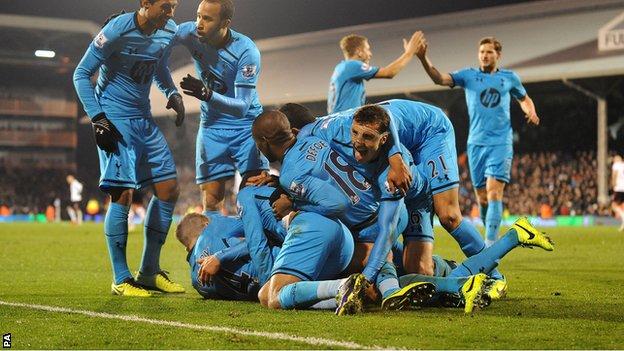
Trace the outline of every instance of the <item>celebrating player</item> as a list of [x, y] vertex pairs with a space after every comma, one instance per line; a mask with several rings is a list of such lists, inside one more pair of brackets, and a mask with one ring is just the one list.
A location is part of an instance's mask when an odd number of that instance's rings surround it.
[[464, 87], [470, 122], [467, 151], [471, 177], [479, 204], [482, 218], [486, 227], [486, 244], [490, 245], [496, 240], [503, 213], [503, 193], [505, 185], [510, 181], [512, 157], [513, 159], [512, 132], [510, 120], [510, 95], [517, 100], [526, 116], [527, 123], [538, 125], [539, 121], [533, 101], [527, 94], [517, 74], [510, 70], [497, 68], [501, 57], [502, 45], [495, 37], [486, 37], [480, 40], [478, 50], [479, 69], [467, 68], [450, 73], [440, 73], [426, 55], [428, 45], [424, 36], [416, 53], [427, 73], [436, 84], [452, 87], [457, 86]]
[[[396, 140], [408, 149], [417, 165], [418, 173], [425, 176], [431, 189], [434, 210], [440, 219], [442, 225], [456, 240], [465, 254], [469, 257], [478, 253], [486, 246], [475, 227], [463, 220], [459, 209], [458, 196], [458, 173], [454, 140], [454, 130], [444, 113], [438, 107], [418, 102], [397, 99], [342, 112], [318, 119], [316, 122], [303, 127], [300, 134], [310, 134], [318, 136], [325, 140], [331, 140], [332, 145], [350, 165], [364, 172], [360, 161], [370, 157], [375, 150], [367, 145], [378, 138], [372, 133], [368, 141], [353, 144], [352, 138], [354, 119], [357, 114], [376, 116], [380, 118], [385, 115], [390, 116], [389, 134], [395, 142], [394, 146], [387, 150], [388, 155], [401, 150], [396, 148]], [[404, 268], [409, 273], [433, 274], [434, 267], [431, 258], [433, 248], [432, 243], [425, 240], [406, 240], [404, 254]], [[295, 119], [309, 121], [310, 117], [305, 108], [294, 104], [288, 104], [285, 108], [290, 115], [303, 117]], [[495, 270], [491, 273], [494, 278], [504, 282], [499, 272]], [[388, 173], [388, 183], [390, 183], [393, 162], [389, 161], [395, 154], [388, 158], [391, 169]], [[409, 179], [407, 190], [402, 184], [400, 188], [406, 193], [413, 181]], [[410, 218], [421, 218], [421, 213], [410, 213]], [[422, 217], [420, 223], [428, 223]], [[298, 122], [299, 127], [305, 123]]]
[[196, 22], [187, 22], [180, 25], [175, 41], [184, 45], [192, 55], [199, 79], [187, 75], [180, 84], [184, 92], [201, 100], [201, 120], [196, 143], [196, 181], [201, 189], [204, 212], [219, 211], [224, 197], [226, 180], [235, 174], [237, 168], [243, 177], [242, 185], [246, 183], [246, 178], [257, 175], [268, 169], [268, 162], [258, 151], [251, 136], [251, 123], [263, 111], [256, 92], [256, 85], [260, 71], [260, 53], [252, 40], [230, 28], [231, 21], [234, 11], [234, 6], [231, 0], [202, 0], [199, 5]]
[[[113, 271], [112, 292], [117, 295], [148, 297], [152, 295], [151, 290], [173, 293], [184, 292], [184, 287], [171, 281], [160, 267], [159, 261], [161, 248], [166, 238], [179, 192], [175, 166], [172, 155], [164, 137], [151, 117], [149, 95], [151, 84], [154, 78], [159, 88], [169, 99], [167, 108], [173, 108], [177, 113], [176, 125], [180, 126], [184, 117], [184, 106], [171, 78], [166, 58], [177, 28], [172, 19], [178, 0], [141, 0], [141, 8], [136, 12], [119, 15], [110, 19], [90, 45], [74, 73], [75, 88], [87, 114], [91, 119], [98, 148], [101, 175], [99, 187], [111, 196], [111, 201], [105, 217], [104, 229]], [[126, 258], [126, 245], [128, 233], [128, 213], [134, 189], [139, 189], [153, 184], [154, 195], [149, 204], [145, 224], [145, 240], [141, 265], [136, 282], [129, 270]], [[99, 67], [99, 75], [95, 89], [89, 81]]]
[[328, 113], [332, 113], [362, 106], [365, 102], [365, 95], [364, 80], [375, 78], [386, 78], [390, 79], [397, 75], [412, 59], [417, 49], [422, 36], [422, 32], [415, 32], [408, 41], [403, 39], [404, 52], [396, 60], [384, 67], [369, 66], [372, 55], [370, 45], [366, 37], [353, 34], [343, 37], [339, 43], [345, 59], [336, 66], [332, 75], [330, 82], [327, 104]]

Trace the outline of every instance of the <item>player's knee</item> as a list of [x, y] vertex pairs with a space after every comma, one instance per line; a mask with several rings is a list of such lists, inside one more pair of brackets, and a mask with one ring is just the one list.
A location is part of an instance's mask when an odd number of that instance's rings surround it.
[[487, 192], [487, 200], [500, 201], [502, 200], [503, 196], [503, 191], [500, 189], [489, 189]]
[[452, 230], [456, 228], [461, 223], [462, 217], [460, 212], [449, 208], [447, 210], [437, 214], [439, 218], [441, 225], [447, 230]]
[[112, 202], [113, 202], [126, 206], [130, 207], [132, 200], [133, 191], [132, 189], [122, 188], [112, 188], [108, 190], [108, 192], [111, 197]]
[[258, 298], [261, 305], [265, 307], [269, 307], [269, 284], [267, 283], [259, 290], [258, 294]]

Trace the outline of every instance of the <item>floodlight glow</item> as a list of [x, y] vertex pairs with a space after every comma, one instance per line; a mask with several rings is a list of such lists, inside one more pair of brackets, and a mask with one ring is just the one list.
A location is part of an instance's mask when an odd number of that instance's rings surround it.
[[54, 51], [48, 50], [37, 50], [35, 51], [35, 55], [36, 57], [45, 58], [53, 58], [57, 55], [56, 54]]

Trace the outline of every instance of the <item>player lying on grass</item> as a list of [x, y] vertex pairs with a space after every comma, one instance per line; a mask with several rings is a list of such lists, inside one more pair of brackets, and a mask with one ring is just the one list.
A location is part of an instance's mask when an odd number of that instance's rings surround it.
[[[402, 146], [408, 149], [416, 164], [416, 168], [429, 185], [434, 209], [444, 227], [456, 240], [467, 257], [478, 253], [485, 248], [485, 243], [479, 233], [470, 222], [463, 220], [458, 203], [458, 174], [453, 127], [443, 112], [437, 107], [419, 102], [404, 100], [390, 100], [376, 105], [368, 105], [315, 119], [305, 107], [295, 104], [286, 104], [281, 108], [297, 128], [301, 129], [301, 135], [314, 135], [330, 143], [350, 165], [365, 173], [365, 160], [373, 158], [369, 153], [377, 152], [375, 148], [381, 139], [381, 134], [387, 133], [386, 141], [388, 145], [383, 153], [387, 156], [390, 167], [387, 180], [391, 191], [395, 185], [405, 193], [413, 180], [406, 175], [416, 172], [408, 167], [396, 153], [403, 153]], [[431, 262], [432, 245], [422, 241], [410, 240], [405, 242], [404, 267], [410, 273], [433, 274], [433, 266]], [[382, 132], [371, 130], [365, 141], [361, 136], [355, 149], [352, 137], [353, 121], [356, 115], [371, 116], [370, 120], [380, 120], [391, 119], [388, 128]], [[498, 271], [494, 270], [491, 276], [498, 281], [498, 286], [506, 287], [506, 283]], [[490, 298], [498, 298], [494, 288]]]
[[[387, 257], [389, 252], [382, 252], [393, 244], [399, 233], [396, 229], [402, 201], [387, 193], [385, 185], [372, 184], [356, 170], [345, 162], [338, 153], [330, 148], [327, 142], [313, 136], [297, 139], [285, 115], [278, 111], [266, 111], [254, 123], [252, 132], [258, 147], [270, 161], [278, 161], [282, 163], [282, 173], [279, 178], [280, 185], [293, 201], [283, 195], [272, 205], [279, 219], [292, 211], [303, 211], [294, 218], [313, 212], [340, 220], [350, 231], [349, 236], [354, 238], [357, 243], [356, 257], [363, 257], [362, 261], [355, 259], [354, 264], [361, 262], [360, 267], [351, 265], [352, 271], [361, 272], [363, 268], [367, 278], [359, 276], [348, 281], [348, 291], [362, 288], [365, 281], [373, 282], [381, 292], [383, 300], [382, 307], [389, 309], [399, 309], [409, 302], [408, 296], [427, 293], [427, 289], [417, 288], [418, 284], [400, 289], [394, 265]], [[260, 298], [262, 303], [264, 292], [268, 297], [268, 306], [275, 308], [287, 308], [293, 304], [280, 299], [280, 291], [288, 285], [301, 280], [317, 280], [290, 272], [276, 275], [274, 270], [268, 289], [261, 289]], [[382, 198], [392, 198], [396, 200], [388, 210], [380, 211], [378, 200]], [[425, 193], [425, 183], [414, 181], [415, 194]], [[384, 233], [382, 238], [383, 244], [373, 245], [380, 232]], [[285, 243], [280, 254], [290, 258], [286, 247]], [[349, 313], [339, 305], [337, 310], [339, 314]], [[374, 170], [387, 168], [387, 166], [371, 165]], [[293, 250], [293, 260], [297, 259], [298, 253]], [[367, 259], [370, 252], [375, 259]], [[401, 302], [396, 305], [393, 301]]]
[[240, 217], [231, 217], [213, 213], [208, 216], [200, 214], [189, 214], [184, 217], [176, 229], [176, 236], [188, 251], [187, 260], [191, 268], [191, 280], [194, 288], [205, 298], [215, 298], [239, 300], [256, 300], [259, 288], [264, 284], [270, 275], [274, 262], [287, 231], [281, 223], [275, 219], [269, 201], [276, 188], [263, 186], [261, 187], [252, 187], [239, 194]]

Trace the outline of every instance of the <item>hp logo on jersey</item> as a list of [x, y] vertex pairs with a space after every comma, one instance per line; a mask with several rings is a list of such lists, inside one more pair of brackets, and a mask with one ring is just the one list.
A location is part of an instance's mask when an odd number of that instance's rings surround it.
[[480, 96], [480, 100], [483, 106], [488, 108], [492, 108], [498, 106], [500, 102], [501, 98], [501, 95], [499, 91], [493, 88], [489, 88], [481, 92]]

